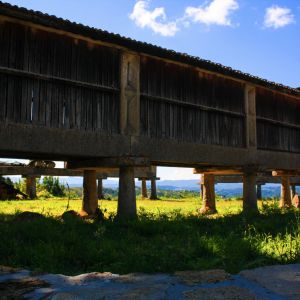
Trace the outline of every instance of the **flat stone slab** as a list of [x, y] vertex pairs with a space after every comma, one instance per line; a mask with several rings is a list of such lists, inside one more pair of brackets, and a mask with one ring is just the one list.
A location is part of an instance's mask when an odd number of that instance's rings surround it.
[[196, 271], [182, 271], [171, 274], [157, 274], [153, 275], [143, 274], [134, 274], [120, 275], [109, 273], [91, 273], [74, 276], [68, 276], [56, 274], [40, 274], [24, 270], [0, 266], [0, 295], [6, 297], [2, 299], [28, 299], [67, 300], [71, 299], [96, 300], [130, 300], [161, 300], [175, 299], [192, 300], [196, 299], [207, 300], [266, 300], [300, 299], [300, 264], [295, 265], [273, 266], [244, 271], [237, 275], [231, 275], [222, 270]]
[[243, 277], [260, 285], [288, 299], [300, 299], [300, 264], [295, 264], [291, 265], [278, 265], [266, 267], [259, 268], [252, 270], [247, 270], [240, 273]]

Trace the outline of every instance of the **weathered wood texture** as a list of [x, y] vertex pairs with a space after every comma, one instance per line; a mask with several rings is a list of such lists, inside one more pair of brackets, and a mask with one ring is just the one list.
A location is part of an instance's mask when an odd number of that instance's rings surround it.
[[265, 89], [257, 88], [256, 93], [257, 121], [257, 130], [258, 148], [261, 149], [276, 150], [300, 153], [300, 104], [299, 100], [286, 95], [279, 94]]
[[140, 117], [141, 123], [141, 134], [151, 137], [166, 138], [198, 143], [203, 144], [209, 144], [238, 147], [245, 147], [245, 122], [244, 87], [241, 83], [215, 76], [203, 73], [194, 68], [181, 66], [156, 59], [147, 57], [141, 57], [141, 113]]
[[88, 43], [84, 41], [76, 40], [66, 36], [48, 32], [8, 22], [0, 22], [0, 120], [2, 121], [59, 128], [102, 131], [106, 133], [119, 133], [119, 51], [115, 49]]

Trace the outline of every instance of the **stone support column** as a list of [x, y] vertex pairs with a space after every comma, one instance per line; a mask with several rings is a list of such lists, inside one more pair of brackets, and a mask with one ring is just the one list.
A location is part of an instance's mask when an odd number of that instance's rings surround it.
[[84, 214], [91, 215], [95, 214], [98, 207], [97, 191], [97, 187], [96, 170], [84, 170], [83, 179], [83, 192], [82, 213]]
[[258, 183], [256, 189], [257, 187], [257, 199], [260, 200], [262, 199], [262, 185]]
[[106, 199], [104, 198], [103, 189], [103, 180], [102, 178], [98, 178], [98, 179], [97, 191], [98, 199]]
[[216, 208], [215, 195], [215, 188], [214, 175], [210, 174], [204, 174], [202, 178], [203, 178], [202, 198], [202, 206], [200, 210], [200, 213], [205, 214], [211, 213], [215, 213], [217, 212]]
[[142, 199], [144, 199], [148, 198], [147, 192], [146, 179], [142, 179], [141, 182], [141, 189]]
[[31, 199], [35, 199], [37, 198], [36, 189], [36, 178], [38, 177], [32, 176], [26, 176], [26, 193], [29, 197]]
[[283, 208], [284, 207], [291, 207], [291, 195], [290, 184], [290, 180], [289, 176], [282, 176], [281, 193], [281, 197], [279, 207]]
[[296, 185], [295, 184], [291, 184], [291, 199], [293, 199], [296, 194]]
[[153, 200], [158, 200], [157, 192], [156, 183], [156, 178], [152, 178], [151, 181], [151, 192], [150, 199]]
[[137, 217], [136, 200], [135, 186], [134, 175], [134, 168], [125, 166], [120, 168], [119, 173], [119, 193], [118, 198], [117, 219], [129, 219]]
[[256, 189], [256, 184], [257, 174], [254, 172], [245, 172], [243, 175], [243, 212], [247, 213], [250, 212], [258, 212], [257, 198]]

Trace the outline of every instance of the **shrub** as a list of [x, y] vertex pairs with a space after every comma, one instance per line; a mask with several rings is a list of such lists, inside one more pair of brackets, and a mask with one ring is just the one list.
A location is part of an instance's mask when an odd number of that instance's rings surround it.
[[60, 185], [59, 178], [57, 177], [46, 176], [43, 178], [43, 182], [42, 184], [45, 190], [51, 194], [51, 195], [60, 197], [65, 196], [65, 186], [61, 184]]

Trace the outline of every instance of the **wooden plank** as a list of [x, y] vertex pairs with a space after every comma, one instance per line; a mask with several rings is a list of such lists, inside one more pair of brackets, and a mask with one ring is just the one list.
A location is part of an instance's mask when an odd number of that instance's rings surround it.
[[148, 167], [150, 166], [150, 161], [149, 159], [144, 157], [139, 157], [128, 156], [124, 157], [108, 157], [95, 159], [79, 160], [71, 160], [67, 161], [67, 168], [70, 169], [81, 169], [83, 170], [92, 169], [107, 168], [105, 167], [111, 168], [115, 168], [123, 166]]
[[7, 67], [9, 67], [9, 61], [10, 43], [8, 42], [10, 39], [10, 32], [9, 27], [7, 22], [0, 22], [0, 66]]
[[32, 97], [33, 85], [33, 81], [29, 79], [23, 78], [25, 79], [21, 79], [22, 84], [22, 88], [21, 107], [21, 115], [20, 122], [26, 124], [30, 124], [31, 122], [31, 111]]
[[0, 119], [1, 121], [5, 121], [6, 120], [7, 108], [7, 102], [8, 84], [8, 76], [3, 74], [0, 74]]
[[167, 102], [171, 104], [175, 104], [183, 106], [185, 106], [197, 109], [208, 111], [219, 112], [225, 114], [236, 116], [245, 116], [245, 114], [243, 113], [236, 112], [207, 106], [191, 103], [181, 100], [180, 101], [168, 98], [153, 96], [152, 96], [142, 93], [141, 96], [149, 99], [153, 101], [160, 101]]
[[0, 67], [0, 73], [5, 74], [9, 74], [17, 76], [25, 77], [35, 79], [52, 82], [55, 83], [67, 84], [69, 85], [76, 86], [88, 89], [102, 90], [103, 91], [115, 93], [119, 92], [119, 89], [117, 88], [103, 86], [92, 84], [85, 82], [75, 81], [63, 78], [56, 77], [30, 72], [9, 68], [4, 67]]

